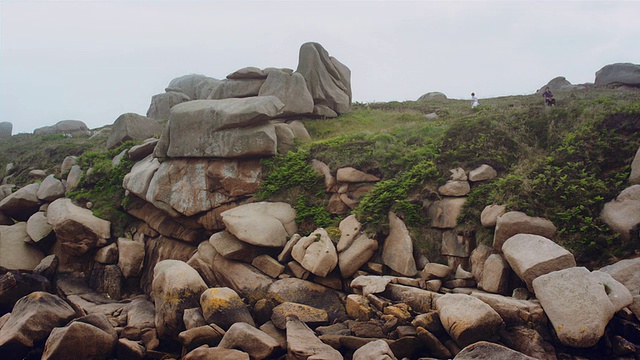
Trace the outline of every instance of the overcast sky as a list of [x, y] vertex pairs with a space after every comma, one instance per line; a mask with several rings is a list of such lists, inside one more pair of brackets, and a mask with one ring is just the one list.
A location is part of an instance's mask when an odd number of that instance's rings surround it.
[[438, 90], [451, 98], [468, 99], [472, 90], [480, 98], [508, 95], [531, 94], [556, 76], [564, 76], [573, 84], [593, 82], [597, 71], [605, 65], [620, 62], [640, 63], [640, 1], [255, 1], [144, 1], [140, 0], [82, 1], [60, 1], [0, 0], [0, 120], [13, 123], [13, 133], [32, 132], [36, 128], [71, 119], [84, 121], [91, 129], [112, 124], [120, 114], [128, 112], [146, 114], [152, 95], [162, 92], [172, 79], [186, 74], [197, 73], [220, 79], [245, 66], [297, 68], [299, 46], [306, 42], [318, 42], [334, 57], [351, 69], [353, 100], [360, 102], [416, 100], [422, 94]]

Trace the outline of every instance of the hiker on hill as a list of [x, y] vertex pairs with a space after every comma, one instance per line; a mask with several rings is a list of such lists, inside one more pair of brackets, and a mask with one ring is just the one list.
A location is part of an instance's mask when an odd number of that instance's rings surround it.
[[550, 87], [546, 87], [545, 90], [542, 95], [545, 101], [545, 104], [548, 106], [554, 106], [556, 103], [552, 93], [549, 88]]
[[472, 104], [472, 108], [474, 108], [478, 106], [479, 105], [478, 98], [474, 95], [476, 94], [472, 92], [471, 94], [473, 102]]

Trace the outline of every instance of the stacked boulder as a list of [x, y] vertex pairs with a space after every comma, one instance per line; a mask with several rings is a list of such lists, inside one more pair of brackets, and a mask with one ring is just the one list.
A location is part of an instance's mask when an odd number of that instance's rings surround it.
[[352, 98], [349, 68], [330, 55], [320, 44], [311, 42], [301, 45], [297, 70], [273, 68], [260, 69], [255, 67], [246, 67], [227, 75], [226, 79], [220, 80], [197, 74], [186, 75], [172, 80], [164, 93], [153, 95], [147, 116], [156, 120], [169, 120], [172, 107], [182, 103], [201, 100], [219, 100], [233, 98], [249, 98], [273, 96], [280, 100], [283, 106], [279, 115], [286, 118], [297, 116], [334, 117], [349, 110]]

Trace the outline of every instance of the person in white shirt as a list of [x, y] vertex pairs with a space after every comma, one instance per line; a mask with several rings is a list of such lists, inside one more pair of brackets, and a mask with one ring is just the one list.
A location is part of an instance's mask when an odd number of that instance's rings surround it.
[[479, 104], [478, 99], [475, 95], [475, 93], [471, 93], [472, 98], [473, 102], [472, 107], [473, 108], [477, 107]]

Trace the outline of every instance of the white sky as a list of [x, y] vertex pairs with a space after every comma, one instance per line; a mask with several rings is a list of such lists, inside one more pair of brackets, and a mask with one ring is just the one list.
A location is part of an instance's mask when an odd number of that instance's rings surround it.
[[0, 121], [13, 122], [13, 133], [27, 132], [68, 119], [83, 120], [91, 129], [112, 124], [120, 114], [128, 112], [146, 114], [152, 95], [162, 92], [172, 79], [186, 74], [197, 73], [220, 79], [233, 71], [247, 66], [297, 68], [299, 46], [310, 41], [321, 43], [329, 53], [352, 70], [353, 100], [361, 102], [415, 100], [426, 92], [441, 91], [451, 98], [468, 99], [472, 90], [479, 98], [532, 93], [556, 76], [564, 76], [573, 84], [593, 82], [597, 71], [605, 65], [620, 62], [640, 63], [640, 1], [270, 1], [124, 1], [64, 1], [0, 0]]

